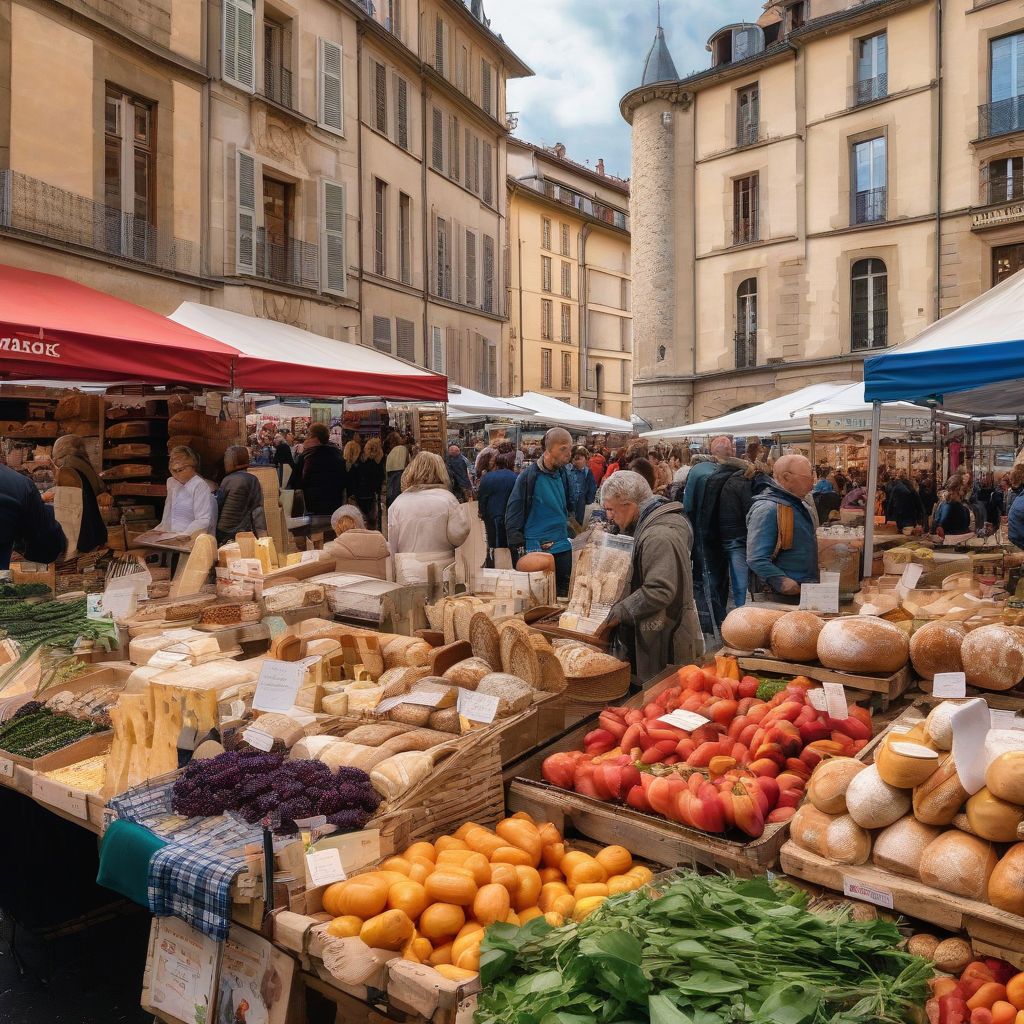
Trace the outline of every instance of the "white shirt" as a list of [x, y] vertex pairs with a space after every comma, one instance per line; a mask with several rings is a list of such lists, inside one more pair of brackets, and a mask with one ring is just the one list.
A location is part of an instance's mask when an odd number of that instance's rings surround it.
[[691, 467], [688, 465], [684, 465], [675, 471], [673, 478], [673, 483], [685, 483], [689, 471]]
[[167, 496], [164, 513], [158, 529], [164, 532], [189, 535], [200, 531], [212, 533], [215, 520], [214, 512], [215, 504], [211, 502], [211, 491], [204, 478], [197, 474], [183, 484], [171, 477], [167, 483]]

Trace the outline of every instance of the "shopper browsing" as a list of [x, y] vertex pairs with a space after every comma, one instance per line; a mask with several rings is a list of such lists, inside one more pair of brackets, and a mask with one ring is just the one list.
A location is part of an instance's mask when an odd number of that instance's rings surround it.
[[216, 494], [218, 513], [216, 535], [219, 544], [232, 542], [238, 532], [253, 532], [260, 536], [267, 536], [267, 526], [263, 504], [262, 489], [258, 478], [249, 472], [249, 450], [243, 446], [238, 445], [227, 448], [224, 458], [226, 474]]

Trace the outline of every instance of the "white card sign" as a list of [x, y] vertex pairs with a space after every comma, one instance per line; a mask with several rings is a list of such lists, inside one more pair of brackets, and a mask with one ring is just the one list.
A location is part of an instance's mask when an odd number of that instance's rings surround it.
[[966, 675], [962, 672], [951, 672], [949, 673], [938, 673], [934, 676], [932, 694], [936, 698], [953, 699], [964, 698], [966, 694]]
[[990, 713], [991, 728], [994, 730], [1011, 730], [1015, 729], [1016, 713], [1012, 710], [1007, 710], [993, 709]]
[[272, 749], [275, 739], [273, 735], [255, 727], [251, 727], [244, 730], [241, 735], [242, 739], [257, 749], [268, 752]]
[[254, 710], [284, 713], [295, 704], [295, 698], [305, 679], [307, 670], [306, 661], [290, 662], [268, 659], [262, 663], [252, 706]]
[[807, 691], [807, 699], [813, 708], [821, 712], [827, 712], [827, 703], [825, 693], [823, 689], [811, 689]]
[[691, 732], [709, 723], [709, 719], [694, 712], [682, 709], [678, 709], [659, 718], [658, 720], [686, 731]]
[[844, 875], [843, 882], [843, 892], [847, 897], [864, 901], [891, 910], [894, 905], [892, 892], [874, 887]]
[[923, 566], [912, 563], [906, 566], [902, 576], [900, 585], [909, 591], [915, 589], [923, 573]]
[[839, 587], [841, 582], [841, 573], [833, 571], [821, 571], [819, 582], [824, 585], [829, 585]]
[[801, 585], [800, 610], [813, 611], [824, 613], [839, 613], [839, 589], [838, 584], [826, 583], [806, 583]]
[[331, 848], [306, 854], [306, 861], [309, 878], [312, 887], [328, 885], [345, 880], [347, 876], [343, 867], [339, 850], [335, 848]]
[[458, 696], [457, 707], [458, 713], [471, 721], [486, 724], [493, 722], [499, 706], [499, 698], [496, 696], [460, 689]]
[[828, 682], [823, 682], [822, 686], [824, 692], [826, 704], [826, 710], [830, 717], [837, 720], [846, 720], [849, 716], [849, 709], [844, 686], [838, 683]]
[[437, 707], [448, 695], [443, 692], [413, 691], [403, 696], [403, 702], [407, 704], [411, 704], [428, 707]]
[[968, 794], [972, 795], [982, 789], [985, 783], [985, 739], [991, 727], [991, 715], [986, 701], [980, 698], [966, 702], [952, 713], [951, 720], [953, 735], [953, 753], [956, 769], [962, 785]]

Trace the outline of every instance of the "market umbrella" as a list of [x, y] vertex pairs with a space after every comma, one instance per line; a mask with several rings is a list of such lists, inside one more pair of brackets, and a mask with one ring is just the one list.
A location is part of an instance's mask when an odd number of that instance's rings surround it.
[[0, 264], [0, 378], [11, 380], [41, 378], [95, 382], [125, 381], [153, 383], [178, 383], [222, 387], [231, 385], [232, 362], [237, 352], [231, 347], [141, 307], [90, 288], [70, 279]]

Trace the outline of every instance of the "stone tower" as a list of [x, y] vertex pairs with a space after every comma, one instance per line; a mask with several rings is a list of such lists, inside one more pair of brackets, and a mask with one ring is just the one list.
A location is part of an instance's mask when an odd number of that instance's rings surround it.
[[660, 23], [660, 9], [655, 39], [645, 60], [641, 84], [622, 99], [619, 110], [632, 128], [631, 224], [633, 276], [633, 412], [649, 422], [655, 430], [691, 422], [694, 369], [694, 252], [693, 225], [681, 212], [692, 209], [694, 135], [691, 109], [693, 96], [683, 90]]

